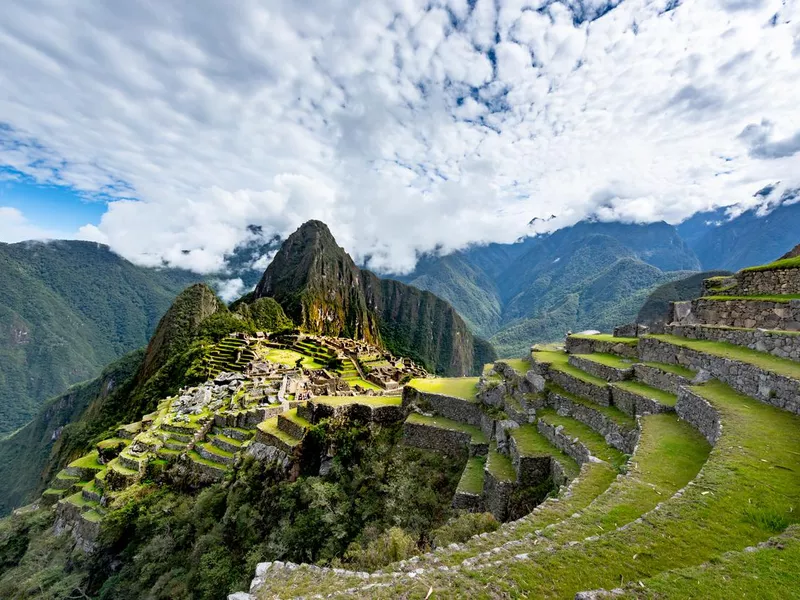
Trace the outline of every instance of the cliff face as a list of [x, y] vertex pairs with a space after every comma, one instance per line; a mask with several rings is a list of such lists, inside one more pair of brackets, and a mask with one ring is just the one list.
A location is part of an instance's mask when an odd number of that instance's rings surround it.
[[448, 303], [432, 294], [393, 280], [382, 280], [369, 271], [359, 269], [343, 249], [339, 247], [325, 224], [318, 221], [310, 221], [302, 226], [284, 242], [255, 291], [254, 298], [272, 297], [281, 304], [289, 317], [302, 328], [313, 333], [362, 339], [374, 344], [383, 346], [397, 354], [412, 357], [433, 371], [453, 375], [466, 375], [474, 372], [494, 355], [489, 346], [477, 343], [463, 320]]

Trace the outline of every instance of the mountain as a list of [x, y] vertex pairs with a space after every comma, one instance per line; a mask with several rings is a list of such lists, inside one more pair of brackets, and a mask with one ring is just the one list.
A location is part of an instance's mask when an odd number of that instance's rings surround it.
[[749, 210], [732, 219], [728, 219], [724, 209], [696, 214], [678, 226], [678, 232], [687, 242], [698, 257], [704, 270], [719, 269], [733, 271], [752, 265], [765, 264], [786, 252], [786, 248], [792, 248], [797, 242], [797, 233], [800, 229], [800, 201], [793, 204], [783, 203], [764, 215], [759, 213], [758, 209]]
[[636, 322], [648, 325], [652, 325], [666, 322], [669, 312], [671, 302], [689, 300], [699, 297], [704, 293], [702, 284], [705, 279], [718, 276], [730, 275], [730, 271], [703, 271], [684, 278], [666, 283], [658, 287], [648, 296], [637, 315]]
[[66, 390], [70, 385], [96, 376], [105, 365], [146, 343], [160, 318], [177, 294], [189, 284], [200, 279], [197, 275], [183, 271], [167, 269], [160, 270], [138, 267], [110, 251], [106, 246], [80, 241], [0, 243], [0, 435], [15, 430], [32, 418], [47, 399]]
[[453, 375], [463, 375], [478, 371], [494, 355], [486, 342], [476, 341], [466, 324], [452, 306], [435, 295], [391, 279], [382, 279], [370, 272], [359, 268], [345, 251], [339, 247], [326, 225], [318, 221], [309, 221], [288, 237], [275, 256], [253, 294], [253, 299], [273, 297], [293, 321], [306, 331], [324, 335], [348, 337], [384, 346], [395, 354], [411, 357], [432, 371]]
[[402, 281], [434, 292], [450, 302], [479, 335], [488, 337], [502, 356], [513, 356], [524, 352], [531, 342], [550, 341], [561, 338], [567, 331], [594, 327], [611, 328], [615, 325], [633, 319], [650, 291], [659, 285], [699, 269], [698, 259], [672, 226], [662, 222], [648, 225], [591, 222], [587, 221], [549, 234], [529, 238], [513, 244], [476, 247], [442, 257], [424, 256], [412, 274], [401, 277]]

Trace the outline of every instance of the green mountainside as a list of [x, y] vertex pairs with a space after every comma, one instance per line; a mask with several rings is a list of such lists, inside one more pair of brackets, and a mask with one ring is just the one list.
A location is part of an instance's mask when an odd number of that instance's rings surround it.
[[442, 257], [424, 256], [414, 273], [400, 278], [407, 283], [433, 292], [450, 302], [478, 334], [487, 337], [503, 356], [520, 355], [533, 342], [551, 341], [562, 337], [566, 331], [593, 328], [609, 329], [619, 323], [633, 320], [650, 291], [660, 285], [699, 269], [699, 261], [673, 227], [666, 224], [630, 225], [615, 223], [584, 222], [548, 235], [529, 238], [515, 244], [477, 247]]
[[636, 317], [636, 322], [647, 325], [652, 325], [665, 322], [669, 314], [670, 302], [689, 300], [701, 296], [703, 291], [703, 280], [713, 277], [730, 275], [730, 271], [706, 271], [694, 274], [682, 279], [671, 281], [660, 286], [653, 290], [642, 305]]
[[177, 294], [199, 276], [184, 271], [147, 269], [135, 266], [99, 244], [75, 241], [0, 244], [0, 435], [13, 431], [31, 419], [47, 399], [66, 390], [69, 385], [96, 376], [103, 367], [124, 354], [144, 345], [161, 317]]
[[381, 345], [398, 355], [411, 357], [431, 371], [452, 375], [464, 375], [476, 372], [494, 355], [486, 342], [476, 341], [466, 324], [449, 304], [433, 294], [394, 280], [382, 279], [370, 272], [358, 268], [346, 252], [339, 247], [325, 224], [318, 221], [310, 221], [302, 226], [284, 242], [253, 293], [253, 299], [272, 297], [283, 307], [289, 317], [306, 331], [323, 335], [347, 337]]

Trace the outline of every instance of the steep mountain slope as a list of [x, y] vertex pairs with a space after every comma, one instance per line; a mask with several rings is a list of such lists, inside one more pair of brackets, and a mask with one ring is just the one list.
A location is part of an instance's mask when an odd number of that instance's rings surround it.
[[726, 219], [724, 209], [703, 213], [699, 213], [678, 226], [679, 233], [685, 238], [699, 258], [705, 270], [718, 269], [735, 271], [750, 265], [766, 263], [785, 253], [787, 249], [797, 244], [797, 233], [800, 229], [800, 203], [788, 204], [784, 203], [764, 216], [760, 216], [756, 210], [750, 210], [731, 220]]
[[33, 420], [0, 443], [0, 491], [0, 515], [40, 494], [47, 481], [67, 463], [84, 453], [93, 439], [120, 422], [134, 421], [154, 408], [154, 401], [175, 390], [184, 382], [184, 375], [194, 356], [191, 346], [208, 318], [218, 313], [230, 314], [225, 306], [205, 284], [196, 284], [181, 293], [161, 320], [147, 348], [130, 353], [107, 367], [96, 379], [72, 387], [65, 393], [50, 400]]
[[158, 320], [181, 289], [198, 279], [197, 275], [182, 271], [145, 269], [132, 264], [98, 244], [74, 241], [43, 243], [0, 244], [0, 434], [14, 430], [32, 417], [47, 398], [62, 392], [71, 384], [95, 376], [107, 363], [146, 343]]
[[434, 291], [449, 301], [481, 335], [489, 336], [501, 355], [512, 356], [523, 353], [532, 341], [549, 341], [561, 337], [566, 331], [594, 327], [609, 327], [633, 319], [650, 289], [700, 267], [698, 260], [672, 227], [664, 223], [633, 225], [614, 223], [583, 222], [552, 234], [530, 238], [514, 244], [479, 247], [442, 257], [425, 257], [413, 274], [401, 278], [419, 287]]
[[253, 293], [253, 299], [272, 297], [281, 304], [289, 317], [307, 331], [325, 335], [349, 337], [383, 345], [396, 354], [410, 356], [431, 370], [452, 375], [473, 373], [493, 356], [487, 344], [476, 342], [466, 324], [450, 305], [430, 292], [425, 292], [397, 281], [381, 279], [368, 271], [359, 269], [345, 251], [337, 245], [326, 225], [318, 221], [309, 221], [286, 239]]

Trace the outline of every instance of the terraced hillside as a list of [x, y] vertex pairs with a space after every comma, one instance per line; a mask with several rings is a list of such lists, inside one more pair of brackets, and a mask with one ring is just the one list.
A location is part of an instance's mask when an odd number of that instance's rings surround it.
[[[368, 573], [278, 562], [259, 564], [250, 590], [229, 596], [230, 600], [305, 597], [424, 598], [662, 598], [797, 598], [800, 484], [800, 312], [800, 264], [780, 261], [707, 283], [705, 296], [687, 304], [676, 303], [665, 334], [621, 338], [610, 335], [572, 335], [563, 346], [535, 347], [525, 360], [499, 361], [487, 367], [479, 379], [414, 380], [404, 388], [404, 443], [468, 458], [452, 505], [468, 510], [490, 512], [507, 523], [498, 529]], [[522, 489], [539, 492], [520, 503]]]

